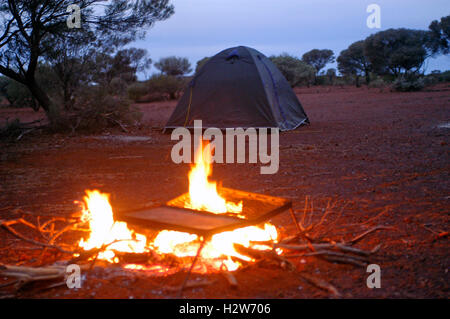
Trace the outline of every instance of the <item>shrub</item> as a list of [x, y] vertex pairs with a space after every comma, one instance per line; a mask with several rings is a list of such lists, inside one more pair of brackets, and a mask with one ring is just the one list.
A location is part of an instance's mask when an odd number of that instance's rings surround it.
[[450, 71], [447, 71], [440, 73], [439, 80], [441, 82], [450, 82]]
[[425, 86], [425, 82], [423, 78], [413, 75], [401, 75], [392, 83], [391, 87], [394, 91], [403, 92], [418, 91], [422, 90]]
[[13, 80], [10, 80], [9, 84], [5, 87], [6, 92], [6, 96], [10, 103], [12, 107], [20, 108], [29, 107], [33, 108], [35, 103], [30, 91], [26, 86], [20, 83]]
[[278, 56], [271, 56], [270, 59], [277, 67], [284, 76], [293, 88], [294, 87], [302, 83], [309, 85], [313, 82], [316, 73], [316, 69], [306, 63], [295, 57], [291, 56], [287, 54], [283, 54]]
[[145, 83], [137, 82], [129, 85], [127, 89], [128, 98], [136, 102], [140, 100], [145, 95], [149, 92], [149, 88], [148, 87]]
[[79, 131], [87, 131], [91, 132], [100, 131], [106, 128], [118, 126], [126, 131], [126, 125], [135, 123], [141, 119], [142, 113], [135, 107], [131, 106], [130, 100], [122, 96], [113, 96], [107, 93], [106, 89], [102, 87], [87, 87], [77, 99], [72, 112], [59, 113], [57, 118], [54, 118], [52, 122], [52, 129], [57, 131], [71, 129], [72, 132]]
[[386, 87], [386, 82], [381, 78], [376, 78], [369, 83], [368, 87], [371, 88], [382, 88]]
[[165, 75], [177, 76], [186, 74], [192, 71], [190, 62], [187, 58], [171, 56], [170, 57], [162, 58], [157, 62], [153, 65]]
[[430, 74], [426, 76], [427, 83], [431, 83], [433, 84], [439, 82], [450, 82], [450, 71], [440, 72], [439, 70], [435, 70]]
[[181, 77], [177, 77], [168, 75], [154, 75], [147, 81], [148, 91], [151, 93], [156, 93], [167, 94], [172, 99], [176, 99], [181, 91], [185, 86], [187, 82], [187, 79]]

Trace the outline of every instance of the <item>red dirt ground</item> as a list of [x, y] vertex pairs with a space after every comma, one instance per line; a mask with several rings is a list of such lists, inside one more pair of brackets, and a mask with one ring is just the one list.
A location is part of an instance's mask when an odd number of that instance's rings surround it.
[[[297, 269], [327, 281], [336, 287], [344, 297], [379, 298], [449, 298], [449, 236], [436, 236], [449, 231], [449, 178], [450, 160], [449, 155], [450, 85], [439, 85], [428, 91], [413, 93], [394, 93], [387, 90], [346, 87], [295, 89], [311, 121], [311, 125], [280, 134], [280, 169], [276, 175], [259, 175], [260, 164], [215, 164], [213, 180], [222, 181], [224, 186], [290, 198], [299, 219], [302, 215], [307, 195], [314, 204], [313, 223], [319, 220], [328, 201], [336, 204], [335, 210], [327, 218], [322, 227], [311, 233], [311, 237], [325, 236], [333, 240], [349, 239], [376, 225], [393, 226], [391, 230], [381, 230], [366, 237], [356, 246], [367, 250], [381, 243], [381, 248], [371, 260], [381, 266], [381, 289], [368, 289], [366, 285], [367, 269], [343, 264], [334, 264], [315, 257], [292, 259]], [[0, 219], [18, 218], [17, 209], [43, 214], [56, 214], [76, 211], [73, 201], [82, 198], [85, 189], [97, 188], [112, 195], [113, 207], [118, 210], [136, 207], [150, 202], [163, 202], [187, 191], [188, 164], [176, 165], [169, 159], [173, 140], [152, 127], [161, 127], [176, 105], [176, 101], [140, 105], [144, 113], [144, 124], [128, 135], [149, 136], [150, 140], [125, 142], [112, 139], [99, 139], [95, 136], [39, 135], [27, 134], [18, 142], [0, 142]], [[285, 270], [271, 264], [260, 264], [235, 272], [240, 287], [232, 289], [221, 275], [192, 276], [216, 281], [214, 285], [187, 290], [183, 296], [193, 298], [323, 298], [331, 295], [302, 280], [297, 272]], [[166, 291], [165, 287], [179, 285], [184, 277], [183, 273], [162, 277], [154, 277], [116, 269], [98, 267], [88, 274], [81, 289], [73, 290], [61, 287], [30, 294], [25, 291], [23, 297], [52, 298], [163, 298], [176, 296], [176, 292]], [[36, 252], [18, 249], [27, 245], [0, 230], [0, 264], [34, 264]], [[283, 233], [293, 233], [295, 229], [287, 213], [273, 220]], [[25, 121], [37, 119], [32, 111], [20, 110], [20, 118]], [[0, 118], [13, 117], [11, 110], [1, 110]], [[103, 134], [125, 135], [117, 130]]]

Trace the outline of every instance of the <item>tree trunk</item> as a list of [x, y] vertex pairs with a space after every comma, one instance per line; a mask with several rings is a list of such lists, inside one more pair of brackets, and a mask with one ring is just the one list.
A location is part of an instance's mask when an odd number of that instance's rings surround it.
[[360, 75], [356, 75], [355, 80], [356, 87], [360, 88], [358, 87], [360, 87], [359, 76]]
[[36, 83], [35, 79], [33, 79], [26, 83], [25, 84], [29, 89], [33, 96], [38, 102], [37, 107], [35, 110], [36, 111], [38, 110], [39, 106], [43, 108], [47, 115], [49, 114], [51, 105], [51, 101], [46, 92], [40, 88], [40, 86]]
[[365, 76], [366, 84], [369, 85], [371, 80], [370, 77], [370, 73], [366, 71], [365, 74]]

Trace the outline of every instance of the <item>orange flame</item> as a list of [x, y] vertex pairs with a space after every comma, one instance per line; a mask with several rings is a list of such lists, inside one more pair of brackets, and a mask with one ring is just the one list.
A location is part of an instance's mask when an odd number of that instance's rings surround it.
[[[266, 223], [263, 228], [252, 226], [242, 228], [231, 231], [223, 232], [212, 236], [211, 240], [207, 242], [201, 253], [202, 261], [215, 269], [219, 269], [225, 267], [229, 272], [238, 269], [240, 265], [239, 262], [233, 261], [232, 256], [247, 261], [251, 261], [251, 258], [240, 254], [235, 250], [233, 244], [239, 244], [249, 248], [251, 241], [276, 241], [278, 236], [276, 229], [273, 225]], [[225, 213], [236, 213], [240, 218], [243, 208], [242, 200], [239, 204], [227, 201], [218, 194], [216, 183], [208, 180], [212, 172], [210, 144], [207, 144], [203, 149], [201, 141], [200, 146], [196, 152], [196, 165], [194, 165], [189, 173], [189, 202], [184, 202], [184, 207], [196, 210], [206, 211], [218, 214]], [[158, 234], [153, 243], [153, 247], [160, 253], [171, 253], [180, 257], [191, 256], [195, 256], [199, 245], [197, 235], [174, 231], [163, 231]], [[264, 250], [272, 248], [264, 245], [253, 246], [253, 248]]]
[[90, 191], [86, 190], [87, 196], [84, 197], [83, 211], [82, 220], [89, 222], [90, 234], [89, 239], [80, 239], [79, 246], [86, 250], [97, 248], [108, 245], [107, 249], [99, 254], [98, 259], [106, 260], [112, 262], [117, 262], [114, 251], [142, 253], [146, 251], [146, 237], [142, 235], [129, 230], [125, 222], [114, 222], [112, 207], [109, 202], [109, 195], [101, 193], [97, 190]]
[[232, 202], [228, 202], [218, 194], [216, 182], [209, 181], [208, 179], [212, 172], [211, 159], [211, 152], [209, 142], [203, 149], [200, 141], [200, 146], [197, 150], [195, 155], [196, 159], [196, 165], [193, 166], [189, 174], [189, 188], [190, 202], [185, 204], [185, 208], [190, 208], [196, 210], [201, 210], [211, 212], [218, 214], [223, 213], [238, 213], [242, 212], [242, 202], [236, 204]]
[[[181, 232], [164, 230], [158, 234], [152, 243], [147, 243], [147, 238], [143, 235], [130, 230], [125, 222], [114, 221], [112, 208], [109, 202], [109, 196], [96, 190], [91, 191], [87, 190], [83, 206], [83, 220], [89, 223], [90, 233], [89, 238], [80, 240], [79, 246], [86, 250], [103, 247], [108, 245], [107, 249], [99, 254], [98, 258], [114, 263], [119, 261], [114, 251], [137, 253], [143, 253], [152, 248], [162, 254], [173, 254], [179, 257], [191, 257], [196, 255], [199, 244], [197, 235]], [[237, 270], [241, 265], [234, 257], [247, 261], [253, 261], [249, 257], [238, 253], [234, 248], [233, 244], [238, 244], [256, 249], [267, 250], [272, 248], [266, 245], [252, 245], [252, 242], [277, 241], [278, 234], [276, 228], [267, 222], [263, 227], [251, 226], [216, 234], [207, 242], [202, 250], [200, 264], [203, 271], [210, 269], [219, 270], [224, 268], [229, 271]], [[216, 183], [208, 180], [212, 172], [210, 147], [208, 143], [205, 148], [199, 147], [196, 153], [196, 164], [192, 168], [189, 174], [189, 201], [183, 204], [187, 208], [212, 212], [217, 214], [226, 213], [236, 213], [240, 218], [243, 210], [243, 203], [228, 202], [218, 194]], [[128, 269], [136, 269], [154, 272], [163, 272], [168, 268], [161, 266], [146, 266], [129, 264], [124, 267]]]

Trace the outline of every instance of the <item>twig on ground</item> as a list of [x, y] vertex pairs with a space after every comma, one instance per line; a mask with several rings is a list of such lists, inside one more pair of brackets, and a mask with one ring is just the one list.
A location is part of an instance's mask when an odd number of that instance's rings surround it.
[[39, 242], [32, 239], [26, 237], [16, 231], [11, 227], [10, 228], [9, 223], [4, 221], [0, 220], [0, 226], [11, 234], [20, 239], [35, 245], [43, 247], [55, 249], [61, 252], [68, 254], [75, 254], [73, 253], [75, 252], [66, 250], [56, 245]]
[[341, 295], [337, 289], [332, 285], [324, 280], [310, 275], [305, 273], [300, 273], [300, 277], [309, 283], [323, 290], [327, 291], [331, 293], [336, 297], [340, 297]]
[[383, 229], [393, 229], [394, 227], [387, 226], [383, 226], [379, 225], [380, 226], [376, 226], [357, 236], [351, 240], [346, 242], [346, 244], [352, 245], [356, 243], [362, 239], [369, 234], [376, 231]]

